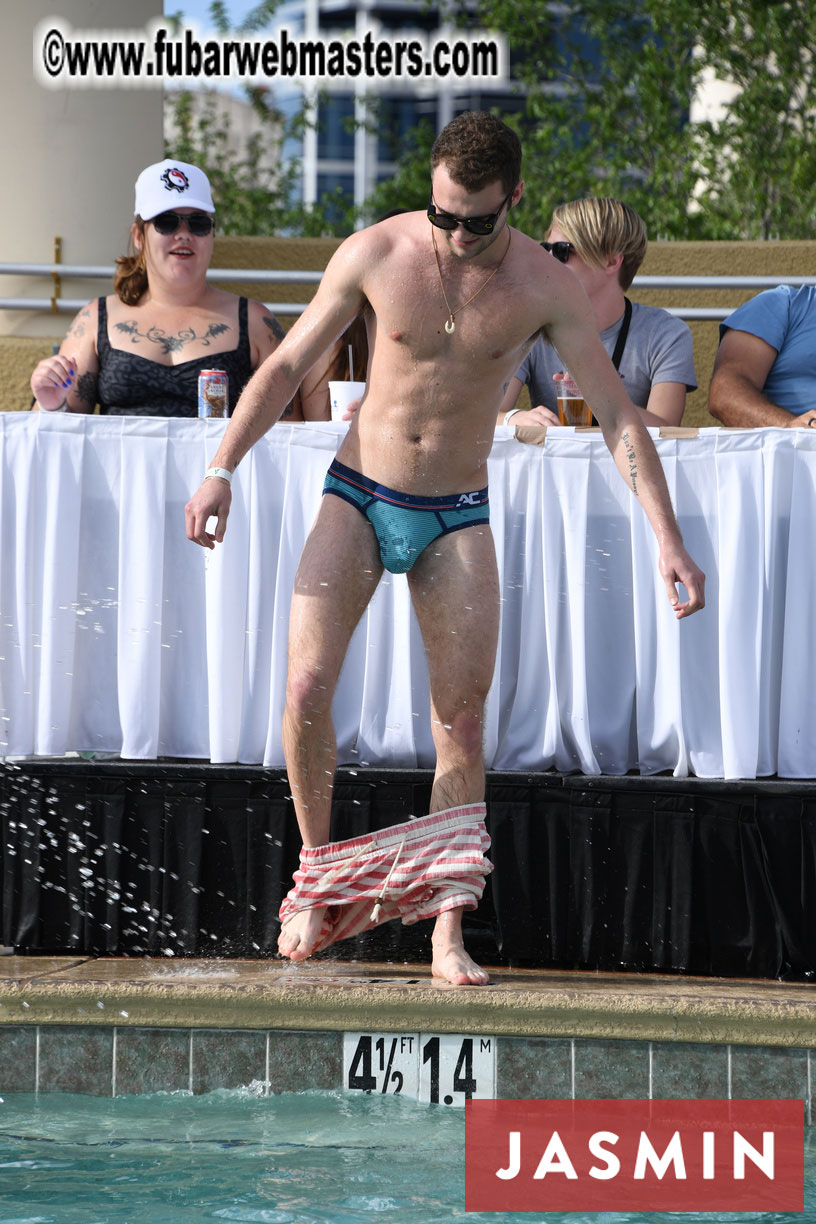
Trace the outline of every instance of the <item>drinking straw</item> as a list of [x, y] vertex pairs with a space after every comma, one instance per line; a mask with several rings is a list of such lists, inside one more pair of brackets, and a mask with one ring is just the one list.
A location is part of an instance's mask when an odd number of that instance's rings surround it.
[[353, 366], [352, 345], [350, 342], [348, 345], [349, 371], [349, 377], [350, 381], [354, 381]]

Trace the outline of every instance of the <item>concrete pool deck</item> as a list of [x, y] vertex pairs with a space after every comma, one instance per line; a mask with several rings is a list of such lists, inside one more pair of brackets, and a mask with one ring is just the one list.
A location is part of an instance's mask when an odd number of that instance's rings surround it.
[[258, 1082], [269, 1092], [343, 1088], [343, 1035], [348, 1033], [477, 1035], [495, 1051], [495, 1095], [520, 1097], [671, 1096], [716, 1097], [794, 1096], [804, 1098], [809, 1121], [816, 1060], [816, 991], [807, 983], [556, 970], [494, 969], [489, 987], [454, 987], [432, 980], [429, 965], [359, 963], [323, 958], [296, 967], [280, 960], [200, 960], [8, 955], [0, 957], [0, 1091], [81, 1091], [101, 1095], [164, 1090], [206, 1091]]
[[368, 964], [322, 958], [295, 966], [281, 960], [166, 959], [12, 955], [0, 958], [0, 1024], [111, 1024], [133, 1026], [408, 1031], [433, 1025], [436, 1031], [528, 1037], [590, 1037], [632, 1040], [714, 1042], [816, 1048], [816, 987], [805, 983], [587, 971], [492, 969], [489, 987], [454, 987], [431, 978], [429, 965]]

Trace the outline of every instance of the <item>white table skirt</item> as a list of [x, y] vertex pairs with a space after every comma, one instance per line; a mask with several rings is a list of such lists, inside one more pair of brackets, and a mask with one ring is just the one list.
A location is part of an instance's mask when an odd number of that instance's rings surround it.
[[[489, 463], [491, 519], [497, 547], [503, 599], [498, 661], [486, 715], [485, 752], [489, 768], [619, 774], [634, 769], [731, 778], [816, 776], [816, 690], [814, 525], [816, 521], [816, 430], [702, 431], [698, 437], [656, 440], [687, 546], [708, 576], [708, 607], [686, 622], [675, 622], [657, 571], [655, 538], [597, 434], [549, 433], [545, 448], [521, 444], [499, 428]], [[239, 467], [226, 542], [209, 555], [185, 539], [183, 507], [215, 451], [225, 423], [172, 419], [0, 413], [0, 756], [102, 751], [137, 759], [171, 756], [280, 766], [288, 610], [295, 569], [342, 425], [275, 426]], [[425, 660], [404, 577], [386, 574], [352, 641], [334, 705], [340, 762], [393, 767], [432, 767]]]

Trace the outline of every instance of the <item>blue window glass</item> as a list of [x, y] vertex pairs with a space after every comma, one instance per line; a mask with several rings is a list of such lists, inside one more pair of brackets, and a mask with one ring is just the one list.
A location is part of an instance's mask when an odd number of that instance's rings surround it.
[[419, 99], [412, 97], [385, 96], [378, 99], [377, 114], [378, 135], [377, 156], [379, 161], [395, 161], [405, 149], [407, 139], [413, 130], [424, 120], [435, 130], [437, 125], [437, 102], [435, 98]]
[[354, 97], [349, 95], [329, 95], [326, 100], [321, 102], [318, 108], [317, 134], [318, 158], [325, 160], [353, 160], [355, 151], [354, 108]]

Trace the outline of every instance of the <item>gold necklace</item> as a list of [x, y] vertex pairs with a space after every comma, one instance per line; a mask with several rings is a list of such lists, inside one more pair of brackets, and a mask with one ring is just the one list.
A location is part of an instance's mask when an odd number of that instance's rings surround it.
[[438, 251], [433, 228], [431, 232], [434, 251], [442, 293], [449, 316], [444, 325], [446, 333], [450, 335], [455, 332], [455, 313], [460, 312], [478, 296], [500, 269], [509, 250], [511, 238], [511, 230], [507, 228], [508, 238], [508, 245], [498, 264], [479, 288], [463, 303], [454, 310], [451, 309], [445, 290]]

